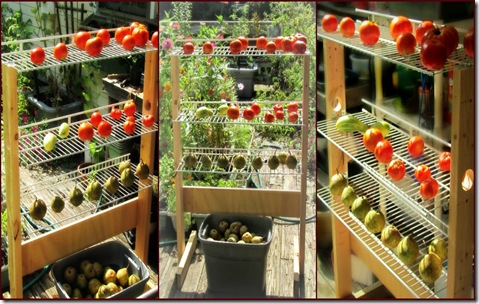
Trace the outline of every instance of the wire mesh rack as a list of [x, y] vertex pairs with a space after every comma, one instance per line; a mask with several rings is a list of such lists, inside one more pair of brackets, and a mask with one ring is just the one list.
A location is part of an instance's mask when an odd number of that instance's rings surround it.
[[[331, 32], [327, 32], [320, 26], [318, 26], [317, 33], [318, 37], [336, 42], [360, 52], [373, 56], [379, 57], [384, 60], [394, 63], [427, 75], [432, 75], [445, 72], [453, 69], [453, 67], [466, 68], [474, 65], [474, 61], [466, 56], [462, 45], [460, 44], [456, 50], [451, 54], [442, 70], [432, 71], [425, 69], [422, 64], [420, 58], [420, 48], [416, 47], [416, 52], [408, 56], [399, 55], [397, 51], [395, 41], [392, 40], [388, 28], [380, 26], [381, 35], [378, 42], [373, 46], [367, 46], [363, 44], [359, 38], [359, 32], [355, 31], [354, 37], [344, 37], [340, 31]], [[360, 23], [356, 24], [356, 29], [358, 29]]]
[[[58, 60], [53, 57], [53, 51], [54, 47], [44, 47], [45, 59], [43, 63], [39, 65], [32, 63], [30, 59], [30, 50], [19, 51], [8, 53], [3, 53], [1, 56], [2, 63], [15, 68], [19, 72], [24, 72], [43, 69], [87, 62], [135, 55], [157, 50], [149, 41], [145, 47], [140, 47], [136, 46], [130, 51], [124, 49], [122, 45], [117, 43], [114, 39], [111, 39], [108, 45], [104, 46], [100, 54], [100, 55], [93, 57], [86, 53], [86, 51], [78, 49], [74, 44], [67, 44], [68, 54], [66, 60]], [[46, 39], [29, 40], [25, 42], [38, 42], [42, 40], [49, 42], [57, 41], [58, 39], [74, 35], [63, 35], [61, 36], [53, 36]], [[21, 43], [25, 41], [19, 41], [16, 43]], [[96, 33], [96, 30], [89, 33]]]
[[372, 208], [376, 210], [382, 210], [386, 218], [386, 225], [391, 224], [396, 226], [402, 236], [412, 235], [419, 247], [420, 253], [416, 261], [410, 265], [404, 264], [398, 257], [396, 248], [392, 250], [388, 248], [382, 243], [380, 234], [373, 234], [369, 232], [363, 222], [356, 218], [343, 203], [331, 196], [329, 188], [325, 187], [318, 190], [317, 196], [335, 215], [364, 245], [368, 250], [380, 259], [382, 264], [387, 267], [394, 276], [399, 279], [410, 292], [421, 298], [435, 298], [444, 293], [447, 279], [447, 258], [443, 263], [442, 274], [434, 284], [427, 285], [421, 278], [418, 268], [419, 263], [427, 252], [427, 248], [434, 238], [441, 237], [447, 242], [447, 235], [440, 231], [426, 219], [416, 214], [415, 209], [399, 200], [391, 193], [376, 187], [370, 187], [371, 175], [365, 173], [352, 177], [347, 182], [356, 190], [358, 195], [366, 195]]
[[[123, 124], [127, 118], [123, 114], [120, 120], [116, 120], [111, 117], [109, 113], [102, 115], [103, 120], [108, 121], [112, 127], [112, 132], [110, 136], [106, 138], [100, 137], [95, 129], [93, 139], [88, 142], [82, 141], [78, 136], [78, 129], [83, 121], [89, 121], [83, 117], [88, 114], [115, 106], [122, 106], [129, 100], [77, 113], [74, 114], [19, 127], [21, 135], [19, 138], [19, 152], [21, 163], [28, 167], [34, 165], [40, 164], [90, 150], [89, 142], [95, 141], [95, 147], [98, 148], [153, 132], [157, 132], [158, 128], [157, 123], [150, 127], [145, 127], [142, 122], [142, 115], [137, 112], [134, 114], [136, 127], [134, 133], [130, 135], [125, 133], [123, 129]], [[70, 127], [69, 135], [62, 140], [59, 136], [59, 127], [55, 127], [36, 132], [27, 132], [28, 130], [53, 121], [59, 122], [60, 121], [68, 122]], [[48, 132], [53, 133], [57, 138], [57, 142], [54, 149], [48, 153], [43, 146], [43, 139]]]
[[[401, 200], [415, 210], [420, 215], [425, 218], [440, 231], [447, 235], [448, 231], [448, 225], [442, 216], [444, 210], [448, 209], [450, 193], [450, 173], [439, 170], [438, 161], [439, 153], [434, 149], [426, 145], [422, 156], [417, 158], [413, 158], [409, 155], [407, 147], [409, 135], [391, 125], [391, 130], [387, 138], [393, 147], [393, 159], [398, 159], [402, 160], [406, 167], [406, 173], [405, 178], [398, 182], [394, 182], [387, 176], [387, 164], [379, 164], [373, 153], [369, 152], [364, 148], [362, 140], [362, 134], [357, 132], [351, 133], [339, 132], [335, 126], [336, 120], [325, 120], [318, 122], [318, 132], [328, 139], [353, 160], [362, 166], [362, 168], [390, 192], [394, 194], [397, 200]], [[424, 200], [420, 195], [419, 189], [420, 183], [415, 179], [414, 175], [415, 167], [422, 164], [427, 165], [431, 171], [431, 176], [436, 179], [439, 185], [439, 191], [434, 199]], [[378, 120], [368, 112], [360, 112], [352, 114], [366, 124], [371, 125]]]
[[[298, 127], [302, 126], [302, 117], [303, 111], [301, 108], [296, 112], [298, 116], [297, 120], [292, 122], [288, 118], [289, 113], [286, 108], [286, 104], [291, 102], [290, 101], [278, 102], [256, 101], [261, 107], [261, 113], [257, 115], [251, 120], [246, 120], [243, 116], [244, 107], [251, 105], [251, 101], [246, 102], [238, 101], [232, 103], [236, 103], [240, 109], [240, 115], [237, 120], [228, 118], [226, 113], [222, 115], [218, 111], [217, 106], [220, 105], [227, 104], [226, 102], [208, 101], [190, 101], [188, 102], [182, 102], [183, 106], [180, 113], [174, 121], [184, 123], [200, 123], [223, 124], [262, 125], [266, 126], [270, 125], [277, 126], [285, 126]], [[267, 111], [270, 111], [274, 116], [274, 111], [272, 107], [273, 104], [280, 104], [284, 106], [284, 119], [275, 119], [269, 123], [265, 122], [264, 116]], [[210, 108], [214, 113], [210, 116], [199, 119], [196, 115], [196, 110], [201, 106], [211, 107]], [[296, 101], [297, 105], [301, 105], [302, 101]]]
[[[33, 238], [41, 234], [66, 225], [86, 217], [92, 214], [108, 208], [125, 202], [137, 196], [138, 192], [151, 187], [152, 179], [151, 174], [147, 180], [139, 180], [136, 176], [132, 186], [126, 187], [120, 182], [120, 186], [118, 192], [114, 194], [108, 193], [103, 186], [109, 177], [114, 176], [120, 181], [121, 177], [118, 168], [120, 163], [129, 159], [129, 153], [119, 157], [85, 167], [80, 170], [67, 173], [51, 178], [43, 180], [37, 183], [22, 188], [20, 201], [21, 207], [21, 216], [24, 221], [31, 223], [31, 225], [26, 225], [27, 229], [27, 237]], [[42, 220], [35, 220], [30, 217], [29, 210], [31, 204], [36, 198], [43, 200], [47, 206], [47, 212], [45, 216]], [[102, 196], [96, 201], [90, 200], [85, 192], [88, 185], [93, 178], [102, 185]], [[71, 190], [75, 186], [80, 189], [84, 196], [84, 200], [81, 205], [75, 207], [69, 201], [69, 194]], [[64, 209], [59, 213], [55, 213], [50, 206], [50, 202], [56, 196], [61, 197], [65, 203]], [[136, 168], [135, 164], [131, 163], [131, 169], [135, 172]]]
[[192, 54], [185, 54], [182, 47], [175, 47], [172, 53], [173, 56], [186, 56], [184, 57], [193, 56], [221, 56], [226, 57], [249, 56], [309, 56], [310, 54], [309, 49], [303, 54], [297, 54], [292, 52], [288, 52], [277, 50], [273, 53], [268, 53], [262, 49], [257, 49], [256, 47], [250, 46], [246, 49], [241, 51], [239, 54], [235, 54], [231, 53], [230, 48], [223, 46], [214, 47], [213, 53], [209, 54], [204, 54], [202, 47], [196, 46]]

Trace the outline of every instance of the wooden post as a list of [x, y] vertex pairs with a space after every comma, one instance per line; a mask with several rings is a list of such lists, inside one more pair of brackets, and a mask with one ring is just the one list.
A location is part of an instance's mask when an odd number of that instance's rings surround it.
[[308, 147], [309, 125], [308, 121], [309, 113], [309, 88], [310, 80], [309, 82], [310, 64], [310, 56], [303, 56], [303, 85], [302, 94], [303, 98], [302, 103], [303, 112], [302, 119], [303, 119], [302, 126], [302, 162], [301, 189], [300, 208], [299, 245], [299, 264], [300, 268], [299, 270], [300, 276], [304, 274], [305, 249], [306, 217], [306, 203], [307, 195], [306, 191], [307, 187], [308, 159]]
[[[325, 85], [326, 119], [332, 119], [335, 115], [333, 108], [336, 108], [335, 101], [339, 102], [343, 111], [346, 110], [345, 90], [344, 57], [344, 47], [338, 43], [328, 40], [323, 40], [325, 72]], [[351, 265], [351, 255], [350, 232], [333, 213], [332, 216], [333, 246], [334, 262], [335, 286], [336, 296], [340, 298], [347, 297], [352, 294]], [[335, 145], [328, 141], [328, 157], [329, 177], [339, 172], [344, 174], [347, 170], [347, 159], [343, 152], [338, 149]]]
[[[158, 92], [159, 74], [158, 51], [146, 52], [145, 57], [144, 82], [142, 114], [149, 114], [154, 116], [156, 121], [158, 121]], [[143, 190], [138, 193], [138, 205], [135, 245], [135, 251], [140, 259], [142, 259], [144, 263], [148, 264], [148, 258], [149, 236], [151, 206], [152, 192], [152, 187]], [[159, 132], [145, 134], [141, 136], [140, 151], [140, 157], [149, 167], [151, 172], [154, 167], [155, 157], [155, 141], [159, 139]], [[144, 183], [150, 182], [147, 180], [140, 181]]]
[[474, 219], [475, 213], [475, 184], [468, 190], [464, 190], [462, 185], [463, 177], [467, 170], [475, 170], [475, 157], [474, 122], [475, 118], [474, 75], [474, 67], [466, 69], [454, 69], [454, 74], [451, 145], [451, 177], [449, 211], [449, 228], [448, 261], [447, 298], [471, 298], [472, 279], [475, 227]]
[[8, 242], [8, 263], [10, 286], [10, 292], [11, 298], [23, 298], [22, 265], [22, 248], [21, 246], [22, 236], [20, 202], [19, 149], [18, 110], [17, 87], [17, 78], [18, 74], [15, 68], [6, 65], [2, 63], [2, 78], [3, 96], [2, 100], [3, 104], [4, 134], [4, 144], [3, 148], [5, 152], [5, 172], [9, 172], [6, 176], [6, 195], [7, 211], [9, 219], [7, 222]]
[[[177, 172], [174, 178], [175, 182], [176, 208], [177, 245], [178, 255], [178, 262], [180, 262], [185, 249], [184, 221], [183, 188], [183, 175], [181, 172]], [[176, 120], [180, 112], [180, 76], [179, 57], [174, 55], [171, 58], [171, 70], [172, 92], [172, 117], [173, 121]], [[179, 166], [182, 156], [181, 127], [180, 122], [173, 122], [173, 140], [174, 162], [175, 170]]]

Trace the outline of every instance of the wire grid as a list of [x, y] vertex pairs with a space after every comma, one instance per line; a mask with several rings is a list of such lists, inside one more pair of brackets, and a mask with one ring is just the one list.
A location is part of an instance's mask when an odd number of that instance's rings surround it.
[[428, 286], [423, 281], [419, 273], [418, 266], [424, 255], [428, 252], [427, 247], [435, 237], [441, 237], [448, 243], [447, 236], [437, 229], [427, 221], [416, 214], [415, 211], [406, 204], [402, 204], [393, 194], [389, 193], [385, 195], [380, 189], [370, 187], [371, 176], [364, 173], [355, 176], [348, 180], [349, 185], [353, 187], [358, 195], [366, 195], [372, 209], [382, 209], [387, 211], [382, 213], [386, 216], [386, 226], [390, 224], [397, 227], [402, 237], [412, 235], [414, 239], [418, 244], [420, 253], [416, 261], [410, 265], [404, 264], [398, 257], [396, 248], [392, 250], [388, 248], [382, 243], [380, 233], [375, 235], [368, 231], [364, 223], [357, 218], [341, 203], [339, 198], [332, 198], [328, 186], [318, 190], [317, 196], [354, 235], [356, 235], [369, 251], [379, 258], [382, 264], [389, 269], [391, 273], [403, 283], [412, 293], [421, 298], [432, 298], [437, 297], [437, 294], [444, 291], [447, 278], [447, 257], [443, 264], [442, 275], [435, 281], [436, 287], [433, 284]]
[[[226, 114], [223, 115], [219, 114], [217, 109], [213, 109], [213, 115], [203, 118], [196, 118], [196, 109], [201, 106], [207, 106], [211, 104], [219, 105], [227, 103], [223, 102], [212, 102], [195, 101], [191, 102], [185, 102], [182, 104], [193, 104], [194, 106], [189, 108], [183, 107], [177, 118], [176, 117], [175, 122], [190, 123], [235, 124], [261, 125], [290, 126], [298, 127], [302, 126], [302, 114], [303, 110], [301, 108], [297, 110], [298, 120], [294, 122], [290, 122], [288, 117], [289, 113], [286, 107], [284, 107], [284, 119], [280, 120], [275, 118], [273, 122], [267, 124], [264, 120], [264, 116], [267, 110], [274, 114], [273, 108], [271, 106], [272, 102], [267, 102], [268, 107], [264, 107], [265, 102], [259, 103], [261, 107], [261, 113], [257, 115], [251, 120], [246, 120], [243, 116], [243, 109], [240, 109], [240, 115], [238, 119], [234, 120], [228, 118]], [[285, 104], [290, 102], [273, 102], [276, 104]], [[246, 106], [251, 104], [251, 102], [243, 102]], [[300, 101], [295, 101], [300, 105], [303, 103]], [[241, 106], [242, 102], [237, 102], [238, 106]]]
[[[449, 172], [444, 172], [439, 169], [438, 162], [439, 153], [426, 145], [422, 156], [413, 159], [408, 152], [407, 145], [409, 138], [407, 134], [392, 126], [389, 135], [385, 138], [390, 141], [394, 151], [393, 158], [402, 160], [406, 167], [406, 175], [400, 182], [394, 182], [387, 176], [387, 164], [379, 164], [373, 153], [366, 150], [363, 145], [362, 138], [362, 134], [357, 132], [351, 133], [339, 132], [334, 125], [336, 121], [330, 120], [318, 121], [318, 132], [327, 138], [356, 162], [378, 182], [396, 196], [396, 200], [401, 200], [415, 210], [435, 226], [446, 235], [448, 234], [448, 224], [441, 218], [442, 210], [448, 210], [450, 191], [450, 176]], [[427, 165], [431, 171], [431, 176], [436, 179], [439, 185], [439, 191], [434, 199], [425, 200], [421, 197], [419, 190], [420, 184], [415, 178], [414, 172], [416, 167], [422, 164]], [[365, 112], [352, 114], [366, 124], [371, 125], [378, 120], [372, 115]]]
[[[28, 167], [34, 165], [43, 163], [69, 156], [75, 154], [90, 150], [88, 143], [81, 140], [78, 136], [78, 129], [81, 123], [90, 120], [86, 119], [80, 119], [82, 120], [70, 123], [70, 131], [68, 137], [62, 140], [59, 136], [59, 127], [51, 128], [39, 132], [23, 134], [19, 139], [19, 151], [21, 163]], [[109, 113], [102, 115], [103, 120], [108, 121], [112, 126], [112, 134], [107, 138], [100, 137], [95, 129], [93, 140], [96, 144], [96, 148], [98, 148], [153, 132], [158, 131], [158, 124], [156, 123], [151, 127], [145, 127], [142, 123], [142, 115], [136, 111], [134, 115], [136, 125], [134, 133], [130, 135], [126, 134], [123, 129], [123, 124], [126, 120], [126, 116], [123, 114], [120, 120], [116, 120], [111, 117]], [[52, 132], [57, 138], [57, 142], [54, 149], [48, 153], [43, 146], [43, 138], [48, 132]], [[83, 112], [72, 115], [68, 119], [83, 117]]]
[[[22, 188], [20, 201], [23, 220], [34, 223], [37, 228], [28, 225], [27, 233], [28, 237], [33, 238], [53, 229], [68, 225], [99, 211], [124, 202], [137, 196], [138, 192], [151, 187], [152, 177], [150, 174], [147, 184], [135, 177], [134, 184], [130, 187], [123, 186], [121, 182], [118, 192], [113, 195], [107, 192], [104, 187], [106, 180], [111, 176], [117, 177], [119, 181], [121, 177], [118, 168], [120, 162], [125, 161], [129, 159], [129, 153], [119, 157], [85, 167], [78, 171], [71, 172], [47, 179], [35, 184], [27, 186]], [[28, 213], [29, 208], [35, 197], [44, 201], [47, 206], [47, 212], [44, 218], [48, 221], [38, 220], [33, 220]], [[98, 201], [89, 200], [85, 192], [87, 187], [93, 176], [95, 180], [101, 184], [103, 189], [101, 197]], [[79, 206], [75, 207], [69, 201], [69, 194], [71, 190], [75, 186], [79, 188], [84, 195], [84, 202]], [[50, 207], [50, 202], [56, 195], [60, 196], [65, 201], [65, 206], [61, 213], [55, 213]], [[135, 172], [136, 168], [135, 164], [131, 163], [131, 169]]]
[[[398, 54], [395, 43], [390, 36], [388, 28], [379, 26], [381, 35], [379, 41], [373, 46], [367, 46], [363, 44], [359, 38], [359, 32], [355, 31], [354, 37], [344, 37], [339, 30], [334, 32], [325, 32], [321, 26], [318, 26], [317, 33], [318, 37], [330, 40], [336, 42], [360, 52], [379, 57], [384, 60], [391, 62], [430, 76], [438, 73], [442, 73], [451, 70], [455, 67], [464, 68], [470, 67], [474, 65], [474, 61], [467, 57], [461, 43], [458, 47], [449, 57], [445, 65], [442, 70], [432, 71], [425, 69], [422, 64], [420, 58], [420, 48], [416, 46], [416, 50], [415, 53], [408, 56], [403, 56]], [[356, 29], [359, 29], [359, 24], [356, 24]]]
[[[176, 171], [192, 174], [197, 173], [201, 173], [218, 174], [222, 176], [226, 179], [233, 178], [240, 181], [244, 181], [251, 175], [257, 179], [261, 178], [264, 188], [282, 188], [285, 181], [282, 177], [289, 176], [293, 178], [293, 187], [299, 189], [301, 172], [301, 154], [299, 150], [291, 150], [265, 149], [248, 149], [208, 148], [193, 148], [185, 147], [181, 161]], [[297, 160], [297, 166], [293, 169], [289, 169], [286, 164], [280, 164], [277, 169], [271, 170], [268, 165], [268, 159], [275, 153], [277, 157], [282, 150], [295, 156]], [[238, 169], [233, 166], [233, 158], [237, 155], [243, 155], [247, 163], [244, 168]], [[185, 157], [191, 153], [196, 156], [197, 161], [194, 167], [188, 167], [185, 163]], [[228, 165], [225, 169], [218, 167], [217, 161], [220, 156], [225, 156], [228, 160]], [[252, 165], [252, 160], [258, 156], [262, 158], [262, 167], [258, 170], [254, 169]], [[205, 168], [202, 164], [202, 158], [208, 156], [212, 163], [212, 168]]]
[[193, 56], [221, 56], [226, 57], [249, 56], [309, 56], [310, 54], [309, 50], [306, 51], [305, 54], [296, 54], [292, 52], [288, 52], [277, 50], [273, 53], [268, 53], [262, 49], [258, 49], [253, 46], [248, 46], [247, 50], [243, 50], [238, 54], [232, 54], [230, 50], [229, 46], [218, 46], [213, 48], [213, 54], [207, 54], [203, 53], [202, 47], [195, 46], [194, 50], [192, 54], [185, 54], [181, 47], [175, 47], [172, 53], [173, 56], [186, 56], [184, 57]]
[[[63, 66], [80, 63], [108, 59], [122, 57], [131, 55], [135, 55], [157, 50], [149, 41], [145, 47], [138, 47], [136, 46], [130, 51], [125, 50], [122, 45], [117, 43], [115, 39], [111, 39], [108, 45], [104, 46], [100, 55], [93, 57], [87, 54], [86, 51], [78, 49], [74, 44], [67, 44], [68, 54], [67, 59], [60, 61], [53, 57], [53, 47], [48, 47], [44, 48], [45, 54], [45, 61], [39, 65], [32, 63], [30, 59], [30, 50], [20, 51], [2, 54], [1, 59], [3, 64], [14, 67], [19, 72], [23, 72], [37, 70], [54, 67]], [[52, 41], [55, 39], [52, 36]]]

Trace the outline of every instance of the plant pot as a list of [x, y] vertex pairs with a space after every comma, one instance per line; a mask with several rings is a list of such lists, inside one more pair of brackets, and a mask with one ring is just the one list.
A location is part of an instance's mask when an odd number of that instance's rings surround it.
[[192, 213], [192, 219], [194, 219], [196, 225], [196, 229], [198, 229], [199, 230], [203, 222], [209, 214], [196, 213]]
[[[168, 216], [169, 216], [172, 222], [173, 227], [176, 233], [177, 229], [176, 218], [176, 213], [168, 212]], [[186, 233], [189, 229], [189, 225], [187, 225], [185, 223], [184, 229]]]
[[[70, 102], [63, 105], [57, 107], [53, 107], [47, 104], [46, 102], [39, 99], [32, 92], [26, 94], [26, 97], [29, 102], [38, 109], [38, 117], [41, 119], [51, 119], [67, 115], [73, 114], [77, 112], [82, 111], [83, 107], [83, 102], [80, 100], [73, 100]], [[49, 127], [54, 127], [59, 125], [62, 121], [57, 121], [49, 123]]]
[[9, 278], [8, 265], [4, 265], [6, 266], [2, 266], [1, 273], [2, 271], [1, 281], [2, 279], [2, 290], [8, 287], [9, 285]]
[[160, 211], [159, 216], [159, 226], [160, 234], [163, 231], [165, 231], [167, 227], [167, 221], [169, 216], [167, 211]]
[[238, 88], [238, 98], [252, 98], [254, 94], [254, 80], [256, 75], [258, 71], [258, 66], [255, 64], [250, 67], [230, 67], [232, 66], [227, 67], [228, 74], [233, 77], [236, 81], [238, 85], [242, 83], [242, 89]]

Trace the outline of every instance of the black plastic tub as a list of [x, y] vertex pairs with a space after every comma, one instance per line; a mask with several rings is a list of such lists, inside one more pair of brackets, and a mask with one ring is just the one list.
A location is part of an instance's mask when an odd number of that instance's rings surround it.
[[63, 274], [66, 267], [71, 266], [78, 268], [82, 260], [88, 260], [91, 262], [99, 262], [103, 267], [110, 266], [116, 271], [121, 268], [128, 266], [128, 271], [129, 275], [136, 274], [140, 277], [140, 281], [133, 285], [125, 288], [121, 291], [108, 298], [127, 299], [138, 298], [144, 291], [145, 287], [150, 275], [146, 266], [137, 256], [133, 251], [118, 241], [110, 241], [91, 247], [60, 260], [52, 266], [52, 275], [60, 298], [70, 298], [62, 287], [63, 279]]
[[[267, 257], [272, 237], [272, 229], [273, 223], [271, 218], [267, 217], [240, 215], [224, 214], [210, 214], [205, 219], [201, 225], [199, 232], [199, 238], [205, 257], [205, 261], [207, 274], [208, 292], [224, 297], [263, 297], [266, 293], [266, 267]], [[263, 237], [263, 243], [259, 244], [245, 244], [208, 240], [208, 234], [210, 229], [217, 228], [219, 222], [224, 219], [231, 223], [238, 220], [247, 226], [249, 231]]]

